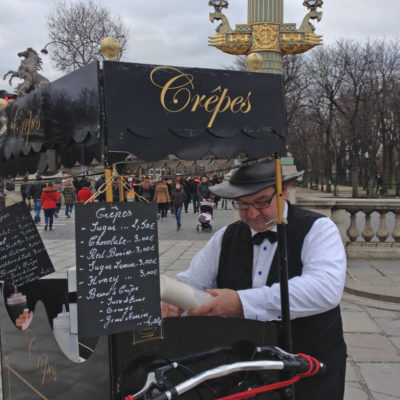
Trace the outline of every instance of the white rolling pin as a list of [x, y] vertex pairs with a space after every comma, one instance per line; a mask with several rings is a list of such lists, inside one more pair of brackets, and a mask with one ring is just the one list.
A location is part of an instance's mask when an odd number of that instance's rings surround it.
[[179, 307], [185, 310], [191, 310], [203, 304], [212, 298], [210, 294], [204, 291], [198, 289], [182, 282], [176, 280], [164, 275], [160, 275], [160, 290], [161, 300], [172, 305]]

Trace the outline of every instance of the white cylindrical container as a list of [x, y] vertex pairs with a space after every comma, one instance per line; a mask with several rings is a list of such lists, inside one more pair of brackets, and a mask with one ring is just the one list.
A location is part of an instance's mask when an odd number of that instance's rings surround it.
[[208, 293], [179, 281], [175, 280], [164, 275], [160, 275], [160, 290], [161, 300], [172, 305], [179, 307], [185, 310], [191, 310], [209, 301], [213, 297]]
[[75, 362], [79, 362], [79, 350], [78, 335], [72, 334], [70, 332], [70, 322], [69, 313], [65, 311], [65, 306], [63, 305], [62, 312], [58, 314], [56, 318], [53, 319], [53, 332], [57, 342], [59, 346], [66, 356], [70, 359]]

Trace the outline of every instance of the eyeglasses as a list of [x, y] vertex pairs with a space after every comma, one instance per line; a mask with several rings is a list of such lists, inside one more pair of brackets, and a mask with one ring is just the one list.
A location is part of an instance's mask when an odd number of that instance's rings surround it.
[[259, 200], [254, 202], [250, 202], [250, 203], [233, 200], [232, 202], [232, 206], [236, 209], [241, 210], [248, 210], [251, 204], [255, 209], [264, 209], [270, 207], [270, 205], [276, 193], [276, 191], [275, 190], [270, 199], [266, 200]]

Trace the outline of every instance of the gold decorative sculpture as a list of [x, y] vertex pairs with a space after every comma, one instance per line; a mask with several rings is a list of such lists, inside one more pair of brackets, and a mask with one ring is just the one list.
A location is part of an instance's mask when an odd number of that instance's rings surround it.
[[[283, 0], [248, 0], [248, 24], [237, 24], [233, 31], [226, 16], [222, 13], [222, 9], [228, 7], [228, 2], [224, 0], [210, 0], [209, 5], [214, 7], [214, 12], [209, 14], [211, 22], [218, 20], [222, 23], [216, 28], [217, 34], [209, 37], [209, 45], [214, 46], [224, 52], [235, 55], [249, 55], [257, 53], [263, 58], [263, 65], [257, 68], [263, 72], [282, 73], [282, 56], [288, 54], [297, 54], [305, 52], [315, 46], [322, 44], [322, 36], [315, 34], [315, 28], [310, 21], [314, 19], [320, 21], [323, 13], [316, 10], [323, 5], [323, 0], [305, 0], [303, 4], [310, 10], [304, 18], [298, 30], [295, 23], [283, 23]], [[255, 63], [247, 61], [250, 68]]]

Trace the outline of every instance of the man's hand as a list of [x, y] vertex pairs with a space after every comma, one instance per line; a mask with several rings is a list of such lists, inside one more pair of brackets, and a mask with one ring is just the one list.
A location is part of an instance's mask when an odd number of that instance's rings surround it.
[[180, 308], [164, 302], [161, 303], [162, 318], [173, 317], [179, 317], [184, 311], [184, 310]]
[[243, 317], [243, 309], [241, 301], [237, 291], [232, 290], [228, 289], [208, 289], [205, 291], [209, 293], [214, 297], [204, 304], [190, 311], [187, 315], [194, 316], [226, 316]]

